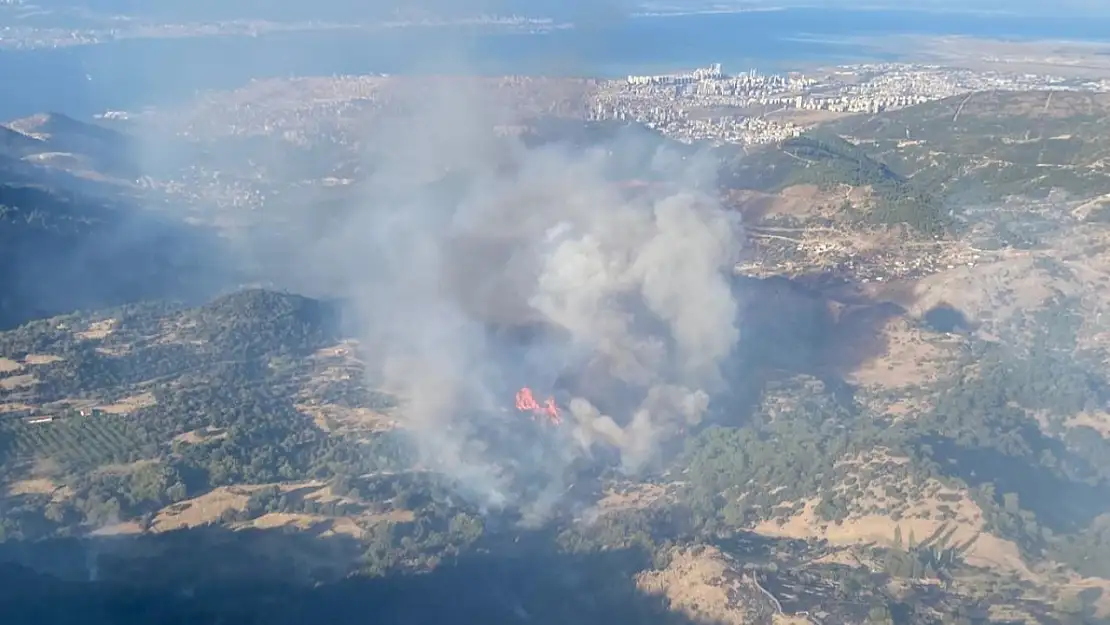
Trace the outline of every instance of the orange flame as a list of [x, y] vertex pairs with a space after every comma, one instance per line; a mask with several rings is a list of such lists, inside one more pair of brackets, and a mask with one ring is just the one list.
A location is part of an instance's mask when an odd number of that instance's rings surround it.
[[522, 412], [531, 412], [534, 418], [545, 418], [553, 424], [557, 425], [561, 423], [561, 416], [558, 408], [553, 398], [547, 398], [542, 405], [536, 402], [532, 391], [529, 387], [524, 387], [516, 394], [516, 409]]

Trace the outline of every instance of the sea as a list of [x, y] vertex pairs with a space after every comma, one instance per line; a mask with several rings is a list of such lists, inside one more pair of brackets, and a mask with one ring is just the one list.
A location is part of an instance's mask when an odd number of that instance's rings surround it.
[[890, 10], [798, 9], [629, 17], [541, 33], [478, 31], [461, 27], [412, 27], [365, 31], [341, 30], [226, 37], [135, 39], [64, 48], [0, 52], [0, 120], [46, 111], [58, 111], [83, 118], [107, 110], [133, 110], [182, 102], [206, 90], [236, 88], [251, 79], [306, 75], [435, 73], [532, 74], [610, 77], [694, 68], [718, 62], [728, 71], [783, 71], [804, 66], [899, 60], [897, 54], [881, 54], [859, 39], [884, 35], [957, 35], [1025, 40], [1038, 39], [1110, 41], [1110, 17], [1082, 18]]

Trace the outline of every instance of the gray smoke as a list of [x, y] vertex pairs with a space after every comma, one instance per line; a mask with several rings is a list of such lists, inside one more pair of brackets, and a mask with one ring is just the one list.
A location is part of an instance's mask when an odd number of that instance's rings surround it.
[[[723, 209], [715, 196], [711, 162], [678, 156], [647, 141], [627, 137], [587, 151], [556, 145], [535, 147], [491, 129], [517, 122], [503, 104], [455, 83], [444, 89], [419, 89], [404, 110], [373, 133], [371, 144], [380, 146], [365, 200], [310, 264], [332, 282], [342, 273], [346, 290], [356, 300], [360, 329], [367, 353], [380, 364], [370, 375], [403, 400], [402, 421], [420, 449], [423, 464], [457, 478], [479, 501], [492, 506], [527, 503], [545, 507], [559, 498], [567, 466], [603, 446], [618, 451], [625, 471], [636, 472], [651, 464], [661, 442], [701, 420], [712, 393], [722, 386], [720, 366], [738, 342], [737, 309], [729, 279], [741, 236], [736, 215]], [[513, 409], [514, 391], [530, 385], [541, 402], [566, 376], [581, 378], [581, 397], [562, 397], [564, 424], [550, 429], [536, 446], [499, 443], [491, 433], [529, 418]], [[651, 171], [668, 179], [666, 190], [632, 194], [605, 174], [614, 152], [640, 155]], [[490, 325], [547, 326], [559, 337], [514, 346], [490, 339]], [[518, 477], [522, 470], [543, 486], [522, 502]]]

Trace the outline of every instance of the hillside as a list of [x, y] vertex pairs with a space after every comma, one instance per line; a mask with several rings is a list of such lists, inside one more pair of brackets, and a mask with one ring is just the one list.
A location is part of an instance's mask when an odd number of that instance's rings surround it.
[[924, 186], [937, 185], [947, 193], [966, 197], [972, 201], [991, 199], [1013, 194], [1044, 196], [1050, 189], [1059, 189], [1075, 196], [1102, 195], [1110, 179], [1104, 160], [1110, 155], [1110, 143], [1103, 129], [1110, 114], [1110, 95], [1060, 91], [1056, 92], [977, 92], [870, 117], [853, 117], [830, 124], [824, 129], [849, 139], [894, 170]]
[[18, 158], [33, 153], [42, 149], [42, 142], [35, 138], [5, 126], [0, 126], [0, 153], [5, 156]]
[[749, 155], [727, 160], [722, 171], [721, 184], [731, 189], [745, 189], [773, 193], [801, 185], [815, 185], [823, 189], [864, 188], [868, 190], [867, 203], [854, 206], [848, 196], [840, 208], [844, 209], [844, 217], [876, 225], [905, 225], [921, 235], [942, 234], [950, 225], [941, 197], [919, 184], [896, 172], [864, 150], [834, 134], [823, 132], [812, 132]]
[[[233, 278], [234, 272], [220, 267], [221, 251], [210, 230], [183, 224], [165, 215], [135, 207], [128, 199], [117, 197], [111, 205], [101, 198], [40, 185], [0, 184], [0, 276], [6, 288], [0, 301], [0, 328], [8, 328], [33, 319], [84, 308], [92, 308], [149, 298], [173, 297], [188, 298], [203, 294]], [[50, 180], [49, 176], [35, 176], [39, 181]]]
[[[66, 622], [60, 606], [85, 606], [89, 622], [122, 623], [181, 618], [202, 622], [442, 622], [846, 623], [1098, 623], [1110, 619], [1110, 559], [1110, 320], [1105, 286], [1110, 280], [1110, 223], [1101, 210], [1098, 96], [989, 93], [842, 121], [749, 155], [721, 151], [721, 194], [744, 219], [744, 255], [732, 284], [741, 344], [723, 363], [724, 389], [712, 396], [705, 417], [664, 440], [652, 469], [633, 477], [603, 451], [564, 462], [567, 432], [515, 413], [512, 390], [445, 406], [429, 384], [430, 397], [408, 396], [382, 384], [380, 345], [364, 338], [369, 322], [348, 313], [390, 308], [366, 280], [363, 306], [272, 289], [188, 289], [181, 276], [226, 278], [235, 271], [201, 243], [174, 247], [179, 226], [120, 204], [100, 204], [52, 185], [0, 186], [0, 269], [13, 288], [0, 341], [0, 602], [26, 606], [21, 623]], [[560, 365], [560, 335], [474, 312], [493, 297], [480, 290], [434, 323], [485, 323], [467, 337], [491, 353], [490, 362], [465, 363], [488, 391], [536, 369], [572, 391], [605, 380], [606, 372]], [[660, 141], [626, 126], [550, 122], [524, 133], [528, 145], [611, 146], [605, 177], [641, 183]], [[478, 506], [459, 493], [467, 476], [433, 470], [466, 453], [500, 458], [498, 478], [551, 507], [538, 519], [529, 505]], [[329, 263], [349, 214], [339, 191], [315, 205], [297, 182], [265, 181], [309, 206], [288, 221], [318, 234]], [[451, 288], [502, 255], [479, 240], [450, 248]], [[460, 430], [482, 443], [474, 450], [417, 445]], [[449, 199], [472, 181], [455, 171], [434, 184], [430, 196]], [[266, 245], [290, 273], [312, 257], [290, 247]], [[425, 339], [449, 361], [456, 346], [432, 332]], [[78, 289], [110, 278], [121, 284], [93, 298]], [[451, 415], [451, 421], [421, 421], [429, 404]], [[1033, 169], [1054, 168], [1069, 176], [1031, 181]], [[328, 289], [309, 266], [304, 272], [320, 293]], [[119, 232], [136, 232], [134, 249], [121, 244]], [[1072, 152], [1038, 151], [1063, 140]]]
[[0, 154], [19, 158], [27, 162], [97, 180], [127, 183], [139, 176], [141, 171], [137, 161], [137, 146], [131, 137], [112, 129], [74, 119], [60, 113], [45, 113], [0, 124]]
[[[1105, 500], [1106, 405], [1104, 291], [1108, 271], [1103, 203], [1110, 186], [1100, 172], [1105, 132], [1099, 129], [1107, 100], [1100, 96], [1061, 92], [980, 94], [834, 122], [796, 140], [732, 161], [728, 195], [744, 216], [754, 249], [741, 269], [751, 276], [787, 276], [817, 289], [829, 299], [831, 331], [822, 356], [851, 387], [860, 414], [841, 430], [820, 418], [824, 431], [752, 438], [752, 470], [772, 468], [783, 450], [767, 450], [769, 440], [807, 438], [822, 450], [833, 432], [849, 432], [832, 454], [841, 458], [815, 467], [812, 453], [783, 463], [803, 469], [769, 483], [726, 473], [705, 487], [706, 498], [727, 484], [744, 483], [742, 502], [731, 512], [765, 535], [827, 540], [833, 543], [921, 544], [922, 536], [947, 536], [963, 562], [1011, 573], [1024, 584], [1047, 585], [1091, 600], [1102, 593], [1104, 551], [1095, 545], [1105, 526], [1105, 508], [1082, 503]], [[870, 209], [898, 204], [893, 188], [910, 197], [922, 191], [947, 225], [932, 236], [915, 225], [913, 210], [889, 220], [865, 218]], [[703, 452], [708, 459], [740, 455], [744, 443], [715, 441]], [[774, 402], [791, 407], [800, 402], [798, 388], [790, 388]], [[869, 443], [866, 423], [883, 424]], [[769, 501], [752, 500], [752, 493], [776, 493]], [[1046, 622], [1014, 607], [1026, 622]], [[910, 567], [937, 566], [931, 557]], [[797, 417], [770, 421], [799, 425]]]
[[225, 249], [212, 228], [190, 224], [166, 209], [165, 199], [131, 185], [139, 171], [135, 163], [136, 142], [125, 134], [54, 112], [23, 118], [0, 126], [0, 276], [6, 288], [0, 298], [0, 329], [7, 329], [27, 321], [81, 309], [96, 308], [150, 298], [193, 298], [207, 295], [236, 279], [236, 270], [225, 267]]
[[[292, 567], [319, 561], [311, 576], [340, 576], [352, 570], [394, 575], [460, 559], [481, 543], [506, 539], [497, 521], [459, 504], [443, 506], [435, 492], [445, 486], [413, 465], [395, 428], [406, 428], [403, 403], [366, 386], [359, 344], [344, 339], [334, 305], [295, 296], [253, 289], [223, 297], [197, 309], [147, 304], [51, 319], [0, 334], [4, 472], [8, 477], [4, 534], [9, 541], [51, 540], [97, 527], [112, 534], [161, 536], [212, 522], [245, 532], [281, 526], [338, 540], [286, 553]], [[1086, 467], [1100, 458], [1101, 448], [1072, 451], [1027, 423], [1024, 411], [1002, 409], [988, 398], [1024, 397], [1050, 421], [1065, 424], [1077, 407], [1101, 396], [1101, 387], [1029, 388], [1011, 372], [1014, 355], [984, 353], [974, 366], [987, 371], [996, 357], [1008, 366], [980, 379], [903, 387], [899, 402], [936, 405], [909, 420], [848, 397], [807, 374], [764, 375], [787, 364], [780, 358], [739, 361], [737, 377], [764, 379], [752, 407], [740, 414], [725, 412], [687, 441], [686, 451], [671, 459], [683, 480], [662, 479], [649, 486], [604, 476], [596, 487], [601, 523], [580, 527], [556, 519], [546, 531], [559, 534], [560, 558], [623, 547], [668, 560], [670, 545], [711, 542], [756, 570], [758, 583], [778, 590], [802, 584], [809, 594], [781, 601], [790, 613], [829, 608], [832, 595], [865, 596], [864, 605], [888, 604], [880, 579], [961, 579], [961, 592], [919, 600], [946, 614], [971, 601], [988, 601], [1039, 614], [1051, 612], [1065, 579], [1034, 564], [1050, 550], [1064, 560], [1105, 497], [1103, 473]], [[130, 554], [118, 546], [100, 572], [124, 582], [152, 546]], [[839, 332], [830, 327], [796, 340], [794, 355], [809, 364], [821, 360], [795, 350], [837, 350], [826, 343]], [[780, 319], [763, 296], [755, 296], [749, 315]], [[420, 526], [445, 528], [415, 541], [394, 542]], [[643, 589], [683, 600], [645, 574]], [[922, 341], [955, 346], [941, 334], [918, 330]], [[723, 610], [775, 611], [742, 601]], [[1050, 365], [1080, 381], [1093, 373]], [[1030, 582], [1040, 589], [1037, 600], [1018, 590]], [[859, 576], [855, 586], [842, 586], [845, 570]], [[1029, 360], [1025, 371], [1044, 370], [1040, 361]], [[1071, 558], [1091, 576], [1102, 571]], [[899, 532], [910, 550], [899, 556]], [[753, 326], [780, 349], [782, 341]], [[836, 368], [817, 373], [837, 380]], [[253, 574], [241, 568], [230, 580]], [[1082, 550], [1105, 548], [1095, 541]]]

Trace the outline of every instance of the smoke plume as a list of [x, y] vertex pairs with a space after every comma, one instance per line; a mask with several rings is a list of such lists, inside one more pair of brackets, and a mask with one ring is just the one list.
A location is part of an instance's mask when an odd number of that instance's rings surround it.
[[[342, 272], [347, 292], [356, 303], [359, 330], [369, 355], [380, 364], [371, 375], [403, 400], [403, 420], [421, 452], [423, 464], [456, 478], [472, 496], [487, 505], [550, 504], [565, 490], [564, 477], [572, 463], [603, 448], [618, 453], [623, 470], [633, 473], [649, 467], [661, 443], [700, 421], [721, 381], [720, 365], [738, 344], [737, 307], [730, 280], [740, 241], [736, 216], [722, 208], [714, 193], [713, 167], [701, 159], [676, 155], [634, 134], [588, 150], [550, 143], [537, 148], [492, 129], [517, 122], [503, 104], [454, 82], [429, 90], [430, 79], [371, 138], [379, 147], [365, 197], [311, 263], [332, 280]], [[509, 435], [531, 419], [514, 408], [514, 395], [523, 386], [534, 388], [538, 402], [553, 395], [563, 418], [545, 421], [523, 438]], [[614, 158], [631, 154], [647, 164], [642, 174], [665, 182], [632, 192], [612, 176]]]

